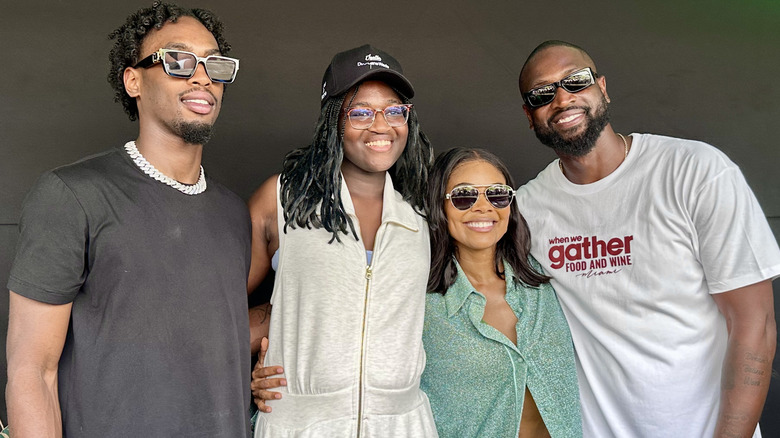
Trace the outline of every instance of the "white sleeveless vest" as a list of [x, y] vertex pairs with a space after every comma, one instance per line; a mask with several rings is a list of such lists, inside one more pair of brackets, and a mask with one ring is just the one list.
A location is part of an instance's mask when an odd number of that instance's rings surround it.
[[[279, 232], [279, 262], [271, 303], [273, 307], [266, 364], [284, 366], [287, 386], [281, 389], [282, 399], [265, 402], [273, 409], [270, 414], [260, 414], [254, 437], [399, 437], [437, 437], [427, 396], [418, 387], [425, 364], [422, 336], [426, 288], [430, 262], [430, 252], [427, 223], [394, 189], [391, 179], [387, 173], [384, 187], [382, 222], [376, 234], [371, 264], [367, 266], [365, 245], [351, 234], [340, 234], [341, 242], [333, 241], [331, 233], [323, 229], [287, 228], [286, 235], [277, 186], [277, 204]], [[342, 201], [360, 237], [360, 229], [348, 189], [342, 177]]]

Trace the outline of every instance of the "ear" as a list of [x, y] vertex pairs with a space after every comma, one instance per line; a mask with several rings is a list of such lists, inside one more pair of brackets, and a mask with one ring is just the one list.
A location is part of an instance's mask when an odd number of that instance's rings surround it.
[[606, 78], [603, 76], [599, 76], [596, 80], [596, 82], [601, 90], [602, 93], [607, 102], [609, 103], [611, 102], [607, 92], [606, 83]]
[[136, 69], [131, 67], [127, 67], [124, 71], [123, 76], [123, 80], [126, 93], [131, 97], [134, 98], [138, 97], [140, 94], [140, 90], [142, 82], [142, 78], [140, 72]]
[[534, 128], [533, 120], [532, 118], [531, 111], [525, 103], [523, 107], [524, 112], [528, 119], [529, 123], [529, 129], [533, 130]]

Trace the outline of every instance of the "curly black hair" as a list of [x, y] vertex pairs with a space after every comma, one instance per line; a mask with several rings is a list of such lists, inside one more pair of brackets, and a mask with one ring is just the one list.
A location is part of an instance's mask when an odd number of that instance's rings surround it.
[[[338, 96], [330, 96], [322, 106], [312, 141], [308, 146], [291, 151], [284, 159], [281, 181], [280, 201], [283, 207], [284, 231], [289, 227], [322, 228], [332, 233], [331, 241], [341, 241], [339, 233], [350, 234], [359, 241], [354, 225], [345, 210], [341, 198], [341, 185], [340, 170], [344, 156], [343, 147], [343, 132], [345, 120], [339, 123], [342, 106], [347, 94], [356, 95], [359, 85]], [[399, 158], [389, 171], [395, 188], [402, 196], [420, 215], [424, 215], [425, 189], [428, 177], [428, 170], [433, 160], [433, 149], [426, 135], [421, 131], [416, 112], [412, 107], [407, 124], [409, 129], [406, 147]], [[404, 104], [412, 102], [395, 89]]]
[[109, 54], [110, 69], [107, 78], [114, 91], [114, 100], [122, 103], [125, 111], [131, 120], [138, 120], [138, 111], [136, 100], [128, 95], [125, 91], [123, 77], [125, 69], [134, 65], [139, 61], [141, 46], [149, 31], [161, 28], [166, 22], [176, 22], [179, 17], [188, 16], [198, 19], [212, 34], [216, 40], [221, 54], [226, 55], [231, 47], [223, 36], [223, 24], [211, 11], [203, 9], [191, 9], [183, 8], [177, 5], [155, 1], [151, 7], [141, 9], [129, 16], [124, 24], [109, 34], [107, 38], [116, 40], [114, 45]]

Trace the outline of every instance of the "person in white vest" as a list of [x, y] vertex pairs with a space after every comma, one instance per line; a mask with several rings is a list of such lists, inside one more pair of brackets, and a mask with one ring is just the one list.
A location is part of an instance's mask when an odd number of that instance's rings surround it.
[[760, 207], [738, 167], [721, 152], [706, 143], [656, 135], [616, 133], [610, 123], [606, 80], [584, 49], [562, 41], [545, 41], [531, 53], [518, 76], [526, 116], [538, 139], [560, 157], [519, 190], [516, 199], [532, 233], [532, 253], [550, 277], [570, 326], [577, 355], [584, 437], [761, 437], [757, 425], [767, 393], [776, 343], [772, 280], [780, 274], [780, 251]]
[[418, 387], [425, 364], [422, 333], [430, 255], [428, 228], [423, 216], [425, 184], [432, 159], [432, 147], [420, 130], [415, 110], [409, 99], [415, 94], [399, 63], [387, 53], [368, 44], [334, 55], [320, 88], [321, 112], [311, 144], [288, 153], [280, 175], [269, 178], [249, 200], [252, 223], [252, 261], [248, 289], [253, 290], [273, 266], [276, 271], [268, 330], [267, 308], [253, 311], [250, 318], [254, 351], [267, 329], [269, 340], [266, 364], [282, 367], [282, 376], [269, 382], [286, 381], [279, 399], [268, 401], [256, 423], [255, 437], [436, 437], [436, 431], [428, 398]]

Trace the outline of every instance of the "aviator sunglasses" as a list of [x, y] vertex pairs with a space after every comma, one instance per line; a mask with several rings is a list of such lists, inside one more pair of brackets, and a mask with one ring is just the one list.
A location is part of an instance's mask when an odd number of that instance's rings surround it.
[[493, 184], [491, 185], [463, 185], [455, 187], [450, 193], [445, 194], [445, 198], [450, 200], [453, 206], [459, 210], [468, 210], [477, 202], [479, 194], [482, 193], [477, 189], [485, 187], [483, 194], [493, 207], [500, 209], [508, 207], [514, 198], [515, 192], [511, 187], [505, 184]]
[[557, 88], [562, 88], [570, 93], [577, 93], [585, 89], [594, 84], [598, 74], [594, 72], [588, 67], [574, 72], [560, 80], [560, 81], [534, 88], [527, 92], [522, 94], [523, 99], [530, 108], [537, 108], [551, 103], [555, 98]]
[[215, 82], [228, 83], [232, 83], [235, 79], [239, 66], [239, 59], [213, 55], [205, 57], [200, 57], [193, 53], [179, 50], [161, 48], [159, 50], [138, 62], [133, 68], [148, 68], [158, 63], [162, 63], [166, 74], [173, 77], [182, 78], [190, 78], [194, 76], [199, 63], [203, 63], [207, 74], [210, 79]]
[[388, 126], [393, 127], [397, 127], [405, 125], [408, 120], [409, 114], [412, 104], [398, 104], [388, 106], [381, 110], [377, 110], [369, 108], [347, 108], [345, 111], [350, 124], [354, 129], [361, 130], [369, 129], [374, 124], [376, 113], [381, 112]]

